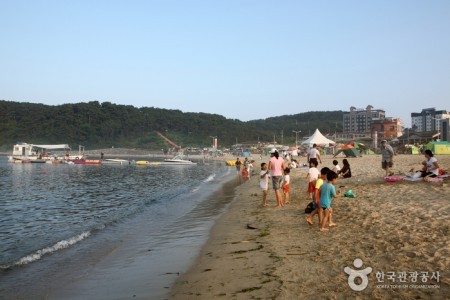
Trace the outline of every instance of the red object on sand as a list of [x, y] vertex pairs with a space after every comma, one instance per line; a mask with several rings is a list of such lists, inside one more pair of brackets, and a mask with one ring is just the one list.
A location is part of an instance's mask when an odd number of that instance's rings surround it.
[[401, 176], [388, 176], [383, 179], [387, 182], [392, 182], [390, 183], [394, 182], [401, 181], [403, 180], [403, 177]]

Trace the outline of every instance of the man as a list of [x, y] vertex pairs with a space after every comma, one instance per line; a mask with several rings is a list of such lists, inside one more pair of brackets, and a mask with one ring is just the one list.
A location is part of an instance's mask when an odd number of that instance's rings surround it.
[[394, 152], [392, 147], [388, 144], [386, 140], [382, 140], [381, 144], [381, 148], [380, 148], [382, 156], [382, 167], [386, 172], [385, 176], [392, 176], [393, 174], [390, 170], [393, 166], [393, 160]]
[[322, 165], [322, 163], [319, 150], [317, 150], [317, 144], [313, 144], [313, 147], [308, 151], [307, 156], [307, 160], [309, 164], [310, 169], [311, 167], [311, 162], [314, 161], [316, 162], [316, 166], [318, 166], [318, 162], [319, 160]]

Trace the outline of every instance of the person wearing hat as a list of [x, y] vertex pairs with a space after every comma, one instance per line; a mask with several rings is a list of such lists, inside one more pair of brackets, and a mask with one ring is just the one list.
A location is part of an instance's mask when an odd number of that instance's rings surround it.
[[314, 161], [316, 162], [316, 166], [319, 166], [319, 160], [322, 165], [322, 163], [319, 150], [317, 150], [317, 144], [313, 144], [313, 146], [308, 152], [307, 157], [307, 161], [309, 164], [310, 169], [311, 167], [311, 162]]
[[270, 170], [271, 174], [272, 182], [276, 197], [277, 201], [277, 207], [282, 207], [284, 206], [282, 198], [281, 189], [281, 184], [283, 177], [283, 171], [286, 167], [283, 158], [279, 156], [278, 152], [274, 147], [271, 151], [271, 156], [268, 169]]
[[382, 158], [382, 168], [385, 170], [386, 174], [385, 176], [391, 176], [394, 174], [390, 171], [393, 166], [393, 160], [394, 152], [392, 147], [388, 144], [386, 140], [382, 140], [381, 143], [381, 149], [380, 147]]

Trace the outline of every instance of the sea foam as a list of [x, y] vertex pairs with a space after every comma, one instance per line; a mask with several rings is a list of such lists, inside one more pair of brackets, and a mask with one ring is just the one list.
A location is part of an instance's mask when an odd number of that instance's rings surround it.
[[32, 262], [39, 260], [43, 256], [69, 247], [85, 239], [90, 236], [91, 232], [84, 232], [67, 240], [60, 241], [49, 247], [44, 248], [37, 251], [20, 259], [14, 263], [10, 265], [4, 265], [0, 266], [0, 269], [5, 269], [10, 268], [16, 266], [25, 265]]

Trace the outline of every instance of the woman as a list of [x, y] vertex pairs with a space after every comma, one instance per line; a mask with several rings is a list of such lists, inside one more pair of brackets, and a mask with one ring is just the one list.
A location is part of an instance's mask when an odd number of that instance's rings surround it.
[[435, 177], [439, 175], [439, 167], [437, 159], [434, 156], [431, 150], [425, 150], [425, 160], [421, 163], [423, 164], [422, 173], [422, 177]]
[[350, 165], [347, 159], [343, 159], [343, 166], [339, 174], [344, 178], [350, 178], [352, 176], [351, 172]]
[[268, 168], [271, 172], [272, 182], [276, 197], [277, 201], [277, 207], [283, 207], [284, 205], [282, 199], [281, 188], [281, 184], [283, 177], [283, 171], [286, 167], [284, 161], [282, 157], [279, 157], [279, 153], [276, 149], [272, 149], [271, 153], [271, 157], [269, 162], [269, 166]]

